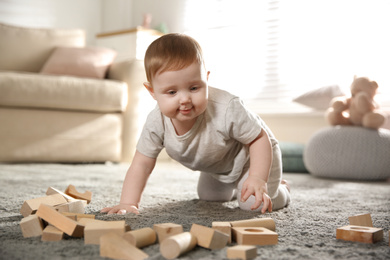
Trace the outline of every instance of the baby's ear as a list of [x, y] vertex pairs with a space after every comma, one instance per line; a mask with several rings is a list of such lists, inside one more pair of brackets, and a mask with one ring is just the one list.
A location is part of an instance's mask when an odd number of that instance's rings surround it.
[[145, 87], [149, 92], [154, 99], [155, 99], [154, 92], [154, 90], [152, 86], [149, 82], [144, 82], [143, 84]]

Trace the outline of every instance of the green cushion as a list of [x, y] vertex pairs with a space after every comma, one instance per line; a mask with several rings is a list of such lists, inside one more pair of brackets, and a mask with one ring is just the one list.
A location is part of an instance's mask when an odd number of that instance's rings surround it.
[[303, 160], [304, 145], [299, 143], [285, 142], [281, 142], [279, 143], [282, 154], [283, 172], [291, 172], [308, 173], [308, 171], [305, 166]]

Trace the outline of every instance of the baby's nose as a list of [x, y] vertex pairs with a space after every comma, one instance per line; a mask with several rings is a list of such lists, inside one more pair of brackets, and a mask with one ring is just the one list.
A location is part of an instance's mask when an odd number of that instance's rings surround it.
[[191, 101], [190, 95], [187, 93], [182, 93], [180, 97], [180, 103], [187, 103]]

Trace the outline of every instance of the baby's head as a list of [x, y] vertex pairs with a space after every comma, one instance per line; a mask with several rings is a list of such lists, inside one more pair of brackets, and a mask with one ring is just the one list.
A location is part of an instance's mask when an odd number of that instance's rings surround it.
[[171, 34], [167, 34], [154, 41], [148, 48], [146, 52], [144, 62], [146, 74], [148, 82], [152, 83], [153, 78], [158, 74], [168, 71], [176, 71], [187, 67], [195, 62], [202, 64], [205, 69], [205, 67], [202, 50], [198, 42], [189, 36], [182, 34], [173, 33]]

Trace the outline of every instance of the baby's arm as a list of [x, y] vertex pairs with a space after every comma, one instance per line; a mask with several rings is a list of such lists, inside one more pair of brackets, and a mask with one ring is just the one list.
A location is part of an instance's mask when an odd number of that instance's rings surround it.
[[270, 213], [272, 210], [272, 202], [268, 194], [267, 185], [269, 174], [270, 169], [272, 162], [272, 152], [271, 143], [269, 139], [268, 135], [263, 129], [258, 137], [251, 143], [249, 145], [250, 158], [251, 158], [250, 162], [249, 175], [243, 185], [241, 195], [241, 199], [244, 203], [251, 195], [255, 195], [255, 202], [250, 209], [258, 209], [263, 201], [263, 206], [261, 212], [264, 213], [267, 209]]
[[124, 214], [128, 212], [139, 214], [138, 208], [144, 188], [151, 173], [154, 168], [157, 159], [148, 157], [142, 154], [137, 151], [130, 166], [128, 170], [123, 184], [121, 197], [120, 204], [113, 207], [108, 207], [101, 210], [101, 212], [106, 212], [109, 214], [117, 213], [120, 214]]

